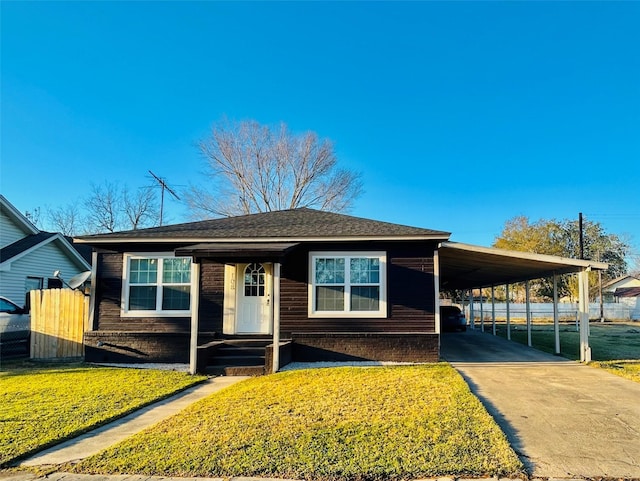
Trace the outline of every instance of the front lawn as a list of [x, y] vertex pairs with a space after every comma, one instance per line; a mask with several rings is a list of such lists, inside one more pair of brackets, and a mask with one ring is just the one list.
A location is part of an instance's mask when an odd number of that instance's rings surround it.
[[640, 360], [621, 360], [617, 361], [612, 361], [592, 362], [590, 365], [604, 369], [617, 375], [640, 383]]
[[96, 367], [80, 363], [47, 365], [25, 361], [3, 363], [0, 375], [0, 466], [8, 464], [15, 460], [82, 433], [201, 381], [204, 377], [192, 377], [185, 373], [153, 370]]
[[[640, 323], [636, 322], [591, 322], [589, 341], [591, 347], [593, 360], [602, 361], [625, 359], [635, 359], [640, 360]], [[580, 336], [575, 323], [563, 323], [559, 326], [561, 354], [565, 357], [576, 360], [580, 360]], [[532, 326], [532, 344], [534, 348], [551, 353], [555, 351], [555, 337], [552, 323], [537, 323]], [[526, 323], [511, 323], [511, 339], [517, 342], [527, 343]], [[496, 328], [498, 335], [506, 338], [506, 323], [497, 323]], [[485, 324], [485, 332], [491, 332], [491, 325]]]
[[86, 473], [117, 473], [172, 476], [257, 476], [320, 480], [365, 480], [404, 479], [445, 475], [468, 476], [516, 476], [523, 473], [523, 466], [509, 445], [505, 436], [457, 372], [445, 363], [429, 366], [316, 369], [285, 372], [248, 380], [230, 387], [199, 402], [175, 416], [113, 447], [83, 461], [71, 469]]

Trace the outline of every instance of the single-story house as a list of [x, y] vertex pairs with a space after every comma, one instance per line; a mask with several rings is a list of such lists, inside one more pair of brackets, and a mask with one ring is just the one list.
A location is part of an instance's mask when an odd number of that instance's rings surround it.
[[104, 362], [146, 361], [153, 362], [193, 362], [196, 355], [200, 366], [225, 358], [224, 364], [238, 363], [242, 353], [253, 356], [260, 341], [266, 371], [290, 361], [367, 360], [426, 362], [439, 361], [439, 323], [440, 259], [445, 259], [443, 283], [457, 289], [485, 286], [482, 282], [514, 281], [544, 273], [577, 271], [591, 266], [586, 262], [448, 243], [449, 232], [406, 226], [306, 208], [299, 208], [123, 232], [80, 237], [77, 241], [94, 247], [90, 331], [85, 333], [85, 356], [87, 361]]
[[[8, 297], [21, 306], [25, 303], [26, 293], [34, 289], [59, 288], [64, 287], [64, 282], [81, 273], [91, 270], [90, 252], [87, 259], [72, 243], [70, 239], [61, 234], [41, 231], [4, 197], [0, 194], [0, 295]], [[53, 274], [57, 271], [61, 272], [57, 277]]]
[[640, 279], [634, 276], [626, 275], [608, 282], [603, 285], [603, 296], [606, 302], [614, 302], [626, 305], [629, 309], [629, 316], [632, 320], [636, 320], [640, 319]]

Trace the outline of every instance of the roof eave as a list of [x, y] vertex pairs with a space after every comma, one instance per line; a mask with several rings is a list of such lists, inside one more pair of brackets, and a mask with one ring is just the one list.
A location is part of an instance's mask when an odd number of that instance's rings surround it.
[[440, 243], [440, 247], [456, 249], [471, 252], [475, 252], [484, 254], [516, 258], [567, 266], [584, 267], [585, 269], [606, 270], [610, 266], [606, 263], [590, 260], [585, 260], [569, 258], [544, 254], [540, 254], [502, 249], [490, 247], [486, 247], [448, 241]]
[[8, 265], [18, 260], [52, 242], [59, 242], [62, 249], [82, 267], [86, 270], [90, 270], [91, 266], [71, 245], [61, 233], [55, 233], [40, 242], [9, 258], [4, 260], [0, 264], [0, 266], [7, 264]]
[[249, 240], [256, 243], [287, 242], [341, 242], [364, 241], [446, 241], [450, 235], [433, 234], [433, 235], [399, 236], [345, 236], [323, 237], [276, 237], [254, 238], [243, 237], [241, 238], [218, 238], [196, 237], [175, 237], [149, 238], [139, 237], [135, 238], [125, 237], [113, 237], [96, 239], [86, 238], [74, 238], [74, 242], [85, 244], [107, 244], [130, 243], [138, 244], [145, 243], [245, 243]]

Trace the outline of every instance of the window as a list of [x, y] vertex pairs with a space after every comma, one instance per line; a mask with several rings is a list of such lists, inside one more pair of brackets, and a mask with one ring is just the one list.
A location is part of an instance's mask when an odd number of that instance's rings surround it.
[[141, 256], [125, 255], [125, 267], [123, 287], [123, 316], [147, 316], [151, 315], [168, 316], [185, 316], [190, 315], [191, 269], [191, 259], [183, 257], [157, 256]]
[[248, 265], [245, 270], [244, 279], [244, 297], [265, 297], [265, 281], [266, 279], [265, 270], [262, 264], [253, 263]]
[[326, 252], [311, 252], [310, 257], [309, 312], [310, 317], [386, 317], [386, 285], [385, 281], [386, 255], [380, 252], [337, 253]]
[[32, 290], [41, 290], [43, 287], [43, 281], [44, 281], [42, 277], [35, 277], [27, 276], [25, 282], [25, 291], [28, 292]]

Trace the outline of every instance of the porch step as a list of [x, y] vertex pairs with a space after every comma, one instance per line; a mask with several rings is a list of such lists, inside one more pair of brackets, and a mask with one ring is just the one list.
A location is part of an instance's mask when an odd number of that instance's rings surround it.
[[205, 371], [207, 375], [224, 376], [250, 376], [254, 377], [261, 376], [265, 374], [265, 366], [208, 366]]
[[214, 374], [231, 376], [232, 375], [257, 376], [265, 374], [265, 358], [266, 346], [272, 342], [272, 339], [240, 338], [234, 339], [222, 339], [219, 345], [211, 354], [208, 360], [207, 367], [207, 372]]
[[265, 360], [265, 356], [255, 355], [227, 354], [222, 354], [219, 349], [215, 355], [210, 358], [210, 365], [215, 366], [241, 366], [264, 365]]

